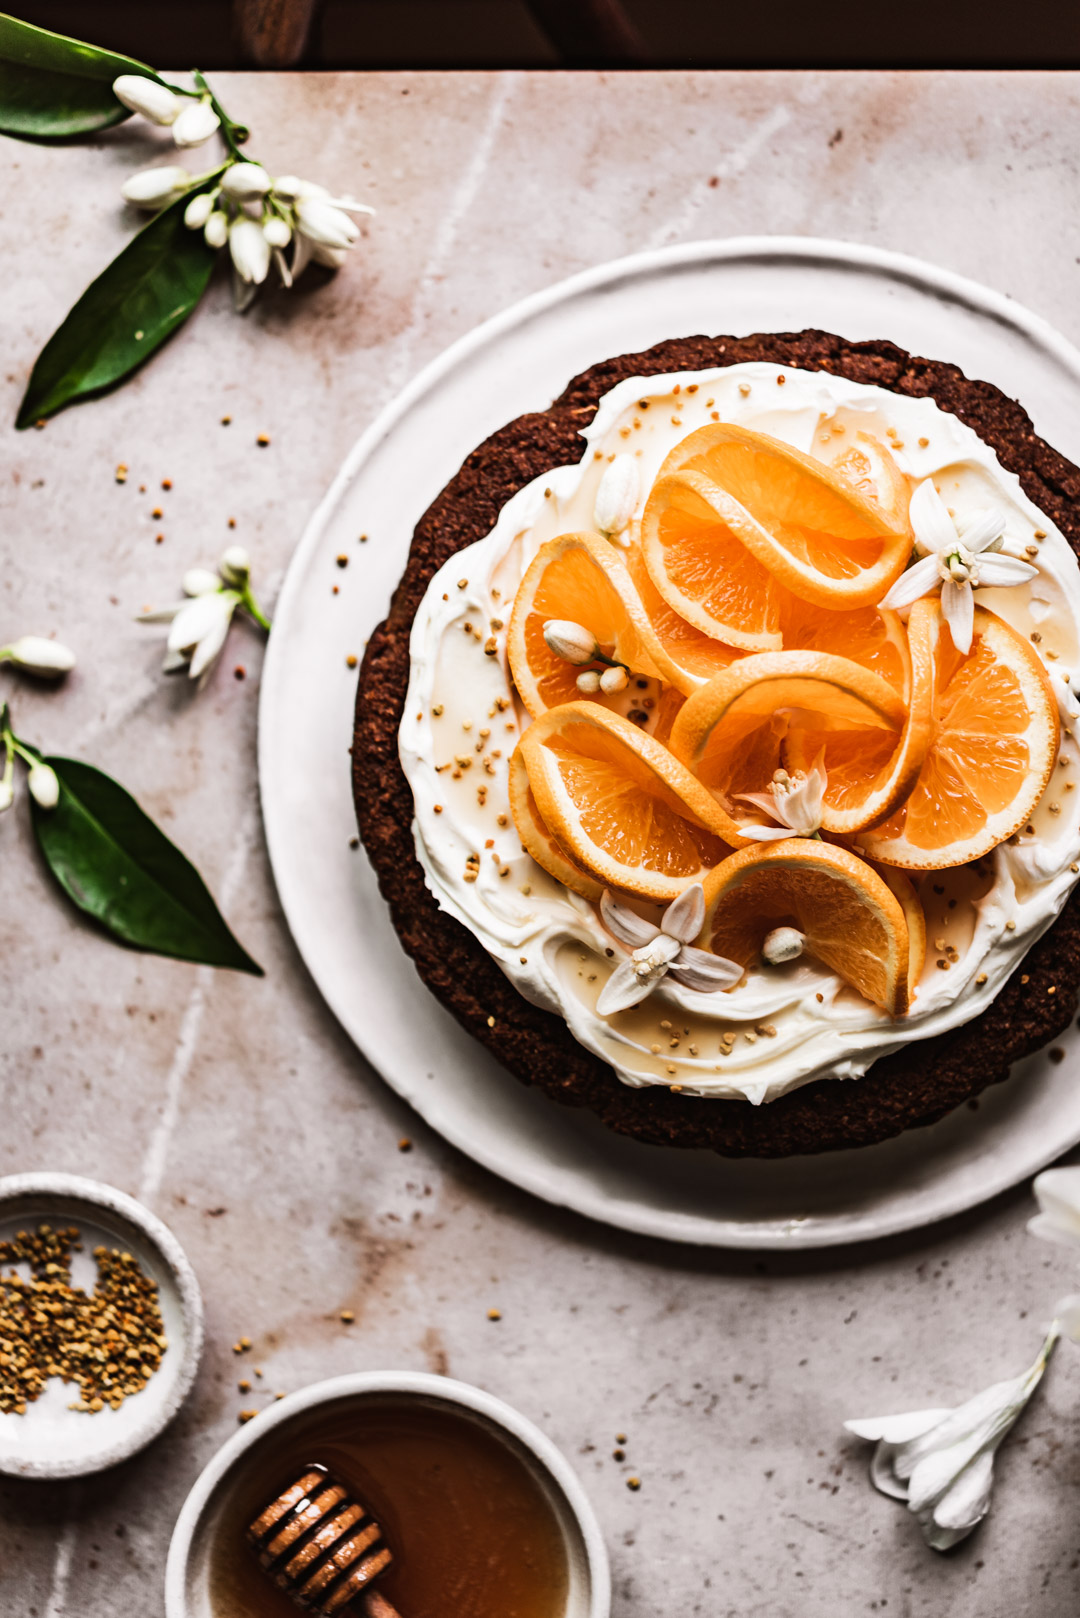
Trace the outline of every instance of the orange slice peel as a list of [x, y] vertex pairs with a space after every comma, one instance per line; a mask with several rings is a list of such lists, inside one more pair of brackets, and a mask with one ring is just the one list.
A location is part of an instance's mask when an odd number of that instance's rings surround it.
[[590, 660], [571, 661], [552, 649], [544, 635], [545, 625], [557, 620], [579, 626], [596, 640], [606, 663], [619, 663], [632, 671], [673, 684], [682, 691], [695, 689], [666, 652], [651, 625], [632, 580], [614, 545], [592, 533], [569, 533], [544, 544], [527, 570], [516, 596], [508, 630], [507, 649], [512, 677], [523, 702], [532, 718], [580, 696], [576, 680]]
[[625, 719], [592, 702], [574, 702], [547, 711], [526, 730], [518, 744], [541, 823], [566, 856], [606, 886], [661, 903], [671, 903], [689, 883], [698, 881], [729, 852], [735, 832], [732, 820], [710, 794], [666, 748]]
[[650, 493], [641, 523], [645, 563], [658, 591], [676, 612], [709, 636], [745, 650], [775, 650], [781, 646], [781, 614], [788, 594], [833, 611], [875, 605], [903, 570], [911, 552], [911, 531], [899, 508], [888, 510], [841, 473], [773, 438], [727, 423], [716, 423], [690, 434], [669, 454]]
[[967, 655], [957, 652], [938, 601], [921, 599], [912, 607], [908, 630], [913, 642], [923, 633], [928, 647], [931, 721], [929, 743], [917, 778], [897, 809], [871, 829], [859, 833], [859, 843], [869, 857], [884, 864], [918, 870], [942, 869], [980, 858], [1023, 826], [1048, 784], [1057, 754], [1059, 731], [1057, 700], [1038, 654], [1024, 637], [987, 609], [975, 607], [972, 645]]
[[767, 937], [779, 929], [793, 928], [803, 937], [805, 951], [831, 970], [864, 998], [894, 1018], [906, 1015], [910, 1001], [911, 942], [904, 906], [879, 874], [844, 847], [801, 838], [738, 851], [714, 869], [704, 881], [706, 912], [698, 946], [747, 967], [759, 958]]
[[[673, 753], [718, 799], [734, 818], [739, 800], [775, 788], [775, 773], [786, 765], [808, 777], [821, 753], [828, 777], [831, 750], [843, 761], [871, 760], [869, 796], [861, 809], [853, 788], [843, 799], [830, 780], [823, 789], [820, 826], [839, 835], [888, 812], [918, 768], [910, 761], [918, 754], [919, 736], [914, 732], [904, 751], [909, 712], [894, 687], [871, 670], [834, 654], [805, 651], [754, 654], [738, 661], [685, 701], [675, 718], [669, 744]], [[736, 826], [737, 847], [750, 840], [742, 826]]]

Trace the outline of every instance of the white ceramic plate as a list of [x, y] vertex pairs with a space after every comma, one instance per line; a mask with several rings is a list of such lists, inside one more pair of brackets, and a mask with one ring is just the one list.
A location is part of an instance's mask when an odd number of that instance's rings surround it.
[[546, 408], [575, 373], [604, 358], [677, 336], [823, 328], [853, 339], [887, 338], [915, 353], [951, 361], [1024, 402], [1039, 433], [1074, 460], [1080, 460], [1080, 354], [1045, 322], [998, 293], [914, 259], [861, 246], [802, 238], [739, 238], [673, 247], [600, 266], [525, 300], [458, 341], [417, 377], [361, 438], [302, 538], [278, 603], [260, 703], [260, 772], [265, 825], [279, 894], [297, 945], [323, 994], [364, 1055], [436, 1130], [477, 1161], [538, 1196], [625, 1229], [707, 1245], [767, 1248], [820, 1246], [876, 1237], [928, 1223], [977, 1204], [1038, 1170], [1080, 1140], [1079, 1054], [1070, 1030], [1063, 1064], [1036, 1056], [971, 1109], [877, 1147], [779, 1163], [725, 1161], [709, 1153], [644, 1147], [611, 1135], [589, 1115], [561, 1108], [512, 1080], [423, 987], [398, 942], [367, 860], [348, 846], [355, 829], [347, 762], [355, 679], [345, 665], [382, 617], [404, 566], [414, 523], [482, 438], [522, 412]]
[[[152, 1213], [124, 1192], [71, 1174], [27, 1173], [0, 1179], [0, 1241], [8, 1241], [20, 1230], [36, 1231], [41, 1224], [78, 1227], [83, 1251], [72, 1256], [72, 1281], [91, 1293], [97, 1284], [93, 1248], [101, 1244], [132, 1253], [145, 1274], [155, 1282], [168, 1346], [161, 1366], [139, 1393], [129, 1396], [117, 1411], [107, 1407], [94, 1415], [70, 1410], [69, 1404], [79, 1396], [75, 1385], [51, 1378], [38, 1400], [27, 1406], [26, 1414], [0, 1413], [0, 1472], [31, 1478], [66, 1478], [96, 1472], [128, 1458], [154, 1439], [177, 1414], [192, 1385], [200, 1358], [204, 1333], [202, 1301], [194, 1273], [176, 1238]], [[18, 1271], [29, 1278], [24, 1265]]]

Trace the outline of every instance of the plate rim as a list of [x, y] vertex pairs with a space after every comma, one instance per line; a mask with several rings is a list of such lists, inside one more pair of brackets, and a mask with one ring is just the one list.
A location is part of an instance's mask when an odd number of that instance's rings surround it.
[[[1016, 330], [1066, 368], [1080, 388], [1080, 349], [1046, 319], [1011, 297], [962, 274], [895, 250], [831, 237], [751, 234], [696, 240], [628, 254], [587, 268], [522, 297], [461, 335], [426, 363], [380, 411], [358, 438], [308, 520], [287, 568], [273, 618], [287, 630], [289, 615], [301, 593], [309, 564], [344, 494], [370, 457], [417, 401], [474, 352], [554, 306], [585, 293], [661, 269], [736, 259], [791, 260], [825, 267], [838, 261], [846, 269], [882, 272], [921, 291], [942, 294]], [[437, 1096], [412, 1090], [385, 1070], [320, 978], [307, 949], [308, 928], [297, 912], [287, 870], [286, 837], [270, 780], [279, 764], [278, 731], [269, 718], [278, 701], [283, 656], [271, 634], [264, 663], [258, 711], [258, 779], [264, 831], [275, 888], [290, 935], [318, 991], [352, 1043], [377, 1074], [446, 1141], [492, 1173], [545, 1202], [627, 1232], [694, 1246], [754, 1250], [810, 1250], [878, 1239], [928, 1227], [991, 1200], [1080, 1144], [1080, 1123], [1071, 1139], [1006, 1168], [974, 1190], [960, 1189], [930, 1212], [898, 1209], [891, 1215], [878, 1212], [872, 1228], [849, 1229], [857, 1214], [811, 1216], [804, 1220], [771, 1220], [745, 1224], [675, 1211], [661, 1212], [620, 1196], [575, 1197], [546, 1182], [540, 1170], [516, 1163], [512, 1170], [447, 1121]]]

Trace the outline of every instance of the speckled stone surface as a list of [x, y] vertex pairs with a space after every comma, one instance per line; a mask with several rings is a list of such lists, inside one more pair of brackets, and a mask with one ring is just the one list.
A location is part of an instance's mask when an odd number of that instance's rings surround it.
[[[159, 676], [160, 632], [131, 622], [142, 605], [170, 600], [185, 567], [211, 561], [230, 538], [247, 544], [270, 602], [303, 524], [359, 431], [414, 370], [479, 319], [566, 274], [645, 245], [751, 231], [834, 235], [914, 252], [1010, 293], [1080, 340], [1080, 82], [1075, 75], [463, 75], [221, 77], [224, 101], [256, 131], [252, 149], [274, 169], [299, 170], [369, 198], [381, 211], [339, 278], [270, 297], [241, 322], [219, 283], [188, 327], [128, 388], [19, 437], [10, 428], [0, 466], [0, 635], [52, 631], [79, 651], [81, 665], [60, 694], [1, 677], [24, 736], [99, 764], [127, 783], [203, 870], [242, 939], [268, 969], [263, 983], [123, 952], [72, 918], [48, 889], [21, 805], [0, 823], [3, 994], [1, 1173], [45, 1167], [94, 1175], [144, 1198], [180, 1237], [203, 1283], [209, 1340], [196, 1391], [176, 1426], [145, 1455], [97, 1481], [59, 1486], [0, 1483], [0, 1611], [28, 1618], [159, 1618], [165, 1547], [185, 1491], [245, 1408], [334, 1372], [390, 1366], [446, 1370], [506, 1398], [543, 1426], [574, 1462], [599, 1512], [614, 1562], [616, 1618], [703, 1614], [710, 1618], [831, 1618], [835, 1612], [1043, 1618], [1075, 1612], [1080, 1591], [1080, 1355], [1066, 1345], [1000, 1460], [991, 1520], [948, 1559], [927, 1552], [903, 1509], [868, 1489], [863, 1448], [841, 1434], [843, 1416], [953, 1402], [1028, 1363], [1056, 1297], [1077, 1286], [1073, 1257], [1028, 1238], [1025, 1188], [946, 1227], [872, 1247], [783, 1259], [693, 1252], [620, 1235], [530, 1201], [442, 1146], [363, 1064], [309, 983], [282, 923], [261, 840], [254, 774], [260, 639], [241, 627], [202, 694]], [[10, 423], [34, 356], [71, 302], [131, 231], [116, 194], [128, 169], [171, 153], [167, 135], [131, 123], [93, 143], [54, 151], [3, 140], [3, 420]], [[258, 1397], [236, 1390], [253, 1363], [266, 1371]], [[629, 1434], [625, 1464], [611, 1459], [616, 1431]], [[237, 1360], [231, 1344], [246, 1333], [254, 1352]]]

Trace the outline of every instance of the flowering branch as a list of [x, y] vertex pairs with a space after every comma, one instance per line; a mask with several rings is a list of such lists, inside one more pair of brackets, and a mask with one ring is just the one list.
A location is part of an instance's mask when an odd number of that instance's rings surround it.
[[167, 673], [179, 673], [186, 669], [190, 678], [204, 681], [224, 647], [234, 613], [241, 608], [267, 633], [272, 625], [255, 598], [250, 582], [251, 564], [247, 553], [241, 546], [232, 546], [222, 556], [217, 574], [205, 568], [190, 569], [183, 577], [182, 588], [187, 599], [165, 608], [149, 610], [139, 615], [137, 621], [147, 623], [170, 623], [163, 669]]
[[[38, 356], [19, 410], [16, 427], [37, 425], [69, 403], [110, 390], [137, 369], [189, 317], [207, 288], [217, 251], [229, 247], [237, 310], [247, 310], [274, 265], [281, 283], [290, 288], [310, 262], [337, 270], [361, 234], [352, 215], [373, 213], [371, 206], [290, 174], [276, 178], [242, 152], [250, 131], [228, 114], [202, 71], [193, 71], [193, 87], [170, 85], [149, 67], [0, 15], [0, 70], [10, 61], [34, 68], [32, 88], [43, 104], [27, 122], [24, 91], [16, 88], [7, 104], [9, 78], [0, 71], [0, 129], [44, 139], [104, 127], [134, 112], [170, 132], [179, 150], [197, 148], [217, 136], [224, 146], [224, 160], [197, 175], [178, 163], [159, 165], [133, 173], [121, 188], [126, 202], [156, 215], [89, 287]], [[89, 120], [80, 120], [89, 76], [100, 103]], [[71, 103], [67, 113], [46, 104], [50, 93]]]

